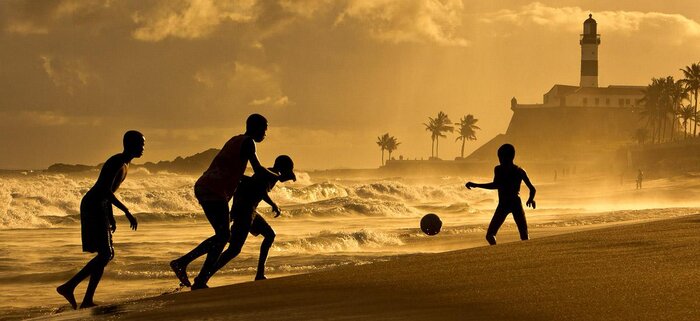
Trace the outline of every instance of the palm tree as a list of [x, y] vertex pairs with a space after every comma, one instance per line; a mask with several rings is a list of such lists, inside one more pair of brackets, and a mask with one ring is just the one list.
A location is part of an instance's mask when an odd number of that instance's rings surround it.
[[377, 137], [377, 141], [376, 143], [381, 149], [382, 154], [381, 163], [382, 167], [384, 164], [384, 151], [388, 149], [387, 147], [389, 143], [390, 139], [390, 137], [388, 133], [386, 133], [381, 136]]
[[673, 141], [675, 135], [677, 120], [676, 116], [679, 114], [679, 110], [682, 106], [682, 102], [688, 98], [688, 93], [685, 89], [681, 81], [674, 81], [673, 76], [668, 76], [663, 83], [663, 94], [662, 98], [665, 112], [663, 116], [665, 125], [667, 119], [667, 115], [670, 114], [672, 119], [671, 128], [671, 135], [670, 140]]
[[389, 155], [388, 159], [392, 159], [391, 156], [392, 152], [396, 150], [401, 143], [399, 142], [398, 141], [396, 137], [392, 136], [390, 136], [385, 147], [389, 154]]
[[[698, 92], [700, 89], [700, 63], [694, 63], [680, 70], [683, 72], [685, 79], [680, 79], [688, 93], [693, 93], [694, 113], [697, 114], [698, 102]], [[693, 137], [697, 135], [697, 121], [694, 121]]]
[[435, 130], [433, 134], [435, 138], [435, 157], [439, 159], [439, 137], [447, 137], [443, 132], [454, 132], [454, 127], [449, 125], [453, 124], [452, 123], [449, 118], [448, 115], [441, 111], [440, 111], [435, 119], [434, 118], [435, 124]]
[[640, 145], [643, 145], [648, 137], [648, 130], [645, 128], [639, 128], [635, 131], [634, 138]]
[[684, 127], [684, 138], [686, 138], [687, 140], [688, 130], [688, 121], [691, 121], [696, 122], [697, 119], [695, 111], [693, 105], [689, 104], [681, 107], [679, 112], [679, 116], [683, 121], [682, 123]]
[[459, 130], [459, 135], [455, 141], [462, 140], [461, 151], [461, 158], [464, 158], [464, 149], [466, 140], [476, 140], [476, 130], [481, 128], [475, 125], [478, 120], [479, 119], [475, 119], [473, 115], [469, 114], [460, 119]]
[[429, 116], [429, 121], [427, 124], [425, 123], [422, 124], [426, 127], [425, 129], [431, 133], [431, 158], [435, 157], [434, 156], [435, 144], [437, 128], [436, 120], [430, 117]]
[[663, 78], [653, 78], [651, 82], [644, 91], [644, 96], [640, 101], [644, 102], [644, 107], [641, 112], [642, 116], [647, 119], [647, 127], [651, 127], [651, 142], [660, 141], [661, 136], [660, 129], [661, 131], [660, 121], [663, 117], [660, 117], [662, 109], [661, 106], [661, 100], [663, 83], [662, 85]]

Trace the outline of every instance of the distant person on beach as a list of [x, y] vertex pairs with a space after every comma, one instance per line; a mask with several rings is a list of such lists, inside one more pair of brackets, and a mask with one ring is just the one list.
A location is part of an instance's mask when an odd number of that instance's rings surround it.
[[641, 169], [638, 169], [638, 172], [636, 182], [636, 189], [640, 189], [642, 188], [642, 184], [644, 177], [644, 175]]
[[[215, 233], [188, 253], [181, 257], [170, 262], [170, 266], [182, 284], [186, 286], [191, 286], [193, 290], [207, 288], [207, 281], [213, 273], [215, 265], [231, 235], [229, 227], [229, 209], [228, 205], [240, 181], [249, 161], [256, 175], [266, 175], [277, 178], [277, 174], [273, 173], [261, 165], [257, 157], [255, 143], [264, 141], [268, 124], [266, 118], [258, 114], [252, 114], [247, 119], [245, 133], [233, 137], [227, 141], [221, 150], [215, 157], [209, 167], [196, 182], [194, 188], [194, 193]], [[186, 271], [188, 264], [204, 254], [208, 254], [199, 274], [195, 279], [194, 284], [190, 284]]]
[[270, 205], [275, 218], [281, 215], [280, 209], [268, 195], [269, 191], [273, 188], [277, 181], [283, 182], [291, 180], [296, 181], [296, 177], [293, 171], [294, 164], [291, 158], [285, 154], [276, 158], [274, 166], [268, 170], [280, 175], [278, 177], [256, 174], [251, 177], [243, 176], [234, 194], [233, 202], [231, 210], [231, 219], [233, 223], [231, 227], [231, 236], [228, 248], [222, 253], [217, 262], [212, 274], [219, 270], [240, 253], [249, 233], [255, 236], [262, 235], [264, 238], [261, 245], [256, 276], [254, 280], [262, 280], [266, 279], [264, 271], [268, 254], [276, 235], [274, 231], [266, 221], [256, 210], [260, 202], [264, 201]]
[[536, 208], [536, 204], [534, 199], [536, 190], [530, 181], [525, 171], [521, 168], [514, 164], [515, 150], [511, 144], [504, 144], [499, 148], [497, 152], [500, 164], [494, 168], [494, 177], [493, 182], [482, 184], [469, 182], [464, 185], [469, 189], [474, 188], [497, 189], [499, 200], [496, 210], [487, 230], [486, 239], [490, 245], [496, 245], [496, 235], [499, 229], [504, 222], [508, 214], [512, 213], [520, 235], [521, 240], [528, 240], [529, 238], [526, 219], [519, 194], [521, 182], [524, 182], [529, 189], [529, 197], [526, 203], [528, 207]]
[[146, 140], [140, 132], [131, 130], [125, 133], [123, 139], [123, 152], [110, 157], [103, 165], [97, 180], [93, 187], [86, 193], [81, 202], [80, 209], [82, 246], [83, 252], [97, 253], [96, 257], [89, 261], [78, 273], [65, 283], [57, 287], [57, 292], [63, 296], [71, 305], [74, 310], [78, 307], [74, 295], [74, 291], [78, 284], [89, 276], [90, 278], [85, 295], [79, 308], [88, 308], [96, 305], [93, 300], [94, 294], [103, 274], [104, 268], [114, 256], [112, 240], [112, 235], [116, 230], [116, 223], [113, 213], [112, 204], [122, 210], [129, 221], [132, 231], [137, 229], [137, 220], [123, 203], [116, 198], [115, 193], [127, 175], [129, 165], [132, 159], [142, 157]]

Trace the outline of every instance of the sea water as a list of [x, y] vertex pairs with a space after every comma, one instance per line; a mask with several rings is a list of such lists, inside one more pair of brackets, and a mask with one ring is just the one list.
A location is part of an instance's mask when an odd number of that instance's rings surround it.
[[[339, 266], [369, 264], [404, 254], [447, 251], [485, 245], [484, 234], [497, 203], [497, 194], [493, 191], [463, 188], [467, 179], [485, 182], [490, 178], [470, 178], [453, 176], [413, 178], [401, 177], [364, 177], [320, 178], [301, 172], [296, 183], [278, 183], [269, 195], [284, 211], [281, 217], [275, 219], [263, 202], [258, 210], [278, 234], [266, 266], [267, 277], [274, 277], [319, 271]], [[63, 174], [12, 172], [0, 174], [0, 316], [13, 318], [52, 312], [67, 305], [54, 289], [81, 269], [95, 254], [81, 252], [79, 208], [81, 198], [93, 184], [98, 173]], [[106, 268], [95, 296], [96, 303], [107, 303], [169, 293], [177, 290], [179, 283], [168, 267], [169, 261], [183, 254], [214, 233], [193, 194], [192, 187], [197, 177], [170, 173], [150, 173], [144, 170], [131, 171], [117, 195], [139, 219], [138, 231], [131, 231], [122, 213], [116, 207], [117, 228], [114, 238], [115, 257]], [[531, 178], [538, 187], [537, 210], [525, 209], [533, 239], [558, 229], [671, 217], [697, 213], [699, 204], [693, 197], [700, 189], [695, 176], [653, 180], [645, 183], [645, 190], [635, 190], [633, 181], [621, 185], [596, 178], [574, 178], [551, 182]], [[210, 287], [252, 281], [255, 275], [259, 248], [262, 238], [250, 235], [240, 254], [210, 280]], [[438, 214], [444, 223], [442, 233], [432, 237], [422, 234], [419, 228], [420, 217], [430, 212]], [[516, 241], [515, 226], [509, 217], [499, 236], [499, 240]], [[190, 265], [188, 270], [191, 280], [202, 265], [202, 258]], [[75, 292], [79, 304], [87, 282], [83, 282]], [[523, 184], [522, 197], [526, 199], [528, 191]]]

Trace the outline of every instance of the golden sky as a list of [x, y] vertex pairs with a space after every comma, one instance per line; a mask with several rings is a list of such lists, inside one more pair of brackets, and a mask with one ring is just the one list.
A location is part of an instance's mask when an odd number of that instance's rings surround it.
[[[229, 137], [242, 132], [245, 117], [254, 111], [269, 117], [268, 138], [258, 146], [261, 159], [268, 164], [281, 153], [292, 155], [298, 168], [377, 167], [380, 162], [380, 152], [374, 141], [387, 131], [402, 143], [394, 154], [417, 158], [430, 156], [430, 135], [422, 128], [428, 117], [444, 110], [454, 122], [468, 113], [479, 119], [478, 141], [466, 144], [468, 152], [506, 130], [511, 115], [510, 98], [516, 96], [521, 103], [537, 103], [554, 83], [577, 85], [579, 80], [580, 49], [578, 41], [584, 19], [593, 12], [602, 40], [599, 50], [599, 85], [615, 84], [646, 85], [651, 77], [680, 76], [679, 68], [700, 60], [700, 0], [666, 1], [652, 0], [590, 1], [328, 0], [285, 0], [97, 1], [65, 0], [61, 1], [0, 1], [0, 168], [44, 168], [55, 162], [97, 164], [121, 149], [121, 136], [127, 129], [138, 129], [147, 136], [146, 154], [138, 162], [167, 160], [222, 146]], [[449, 160], [459, 155], [460, 144], [452, 134], [440, 142], [440, 157]]]

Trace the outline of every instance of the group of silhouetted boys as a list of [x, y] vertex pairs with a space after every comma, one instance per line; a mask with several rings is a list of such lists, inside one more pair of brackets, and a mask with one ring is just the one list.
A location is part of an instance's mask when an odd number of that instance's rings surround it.
[[[267, 120], [258, 113], [248, 116], [245, 134], [235, 136], [228, 140], [199, 179], [195, 182], [194, 193], [215, 233], [186, 254], [170, 262], [170, 266], [183, 286], [190, 286], [194, 290], [206, 288], [209, 279], [220, 269], [239, 254], [248, 234], [263, 235], [264, 239], [261, 246], [257, 272], [255, 280], [265, 279], [265, 261], [275, 237], [273, 229], [255, 209], [262, 200], [270, 205], [277, 218], [280, 214], [280, 209], [270, 198], [268, 193], [278, 181], [283, 182], [296, 179], [293, 161], [289, 156], [283, 155], [277, 157], [272, 168], [263, 167], [257, 157], [255, 144], [264, 140], [268, 125]], [[124, 212], [133, 230], [137, 229], [137, 220], [114, 194], [126, 177], [131, 160], [143, 156], [145, 137], [139, 131], [127, 131], [123, 139], [124, 151], [111, 157], [103, 165], [96, 183], [84, 196], [80, 206], [82, 247], [84, 252], [98, 253], [78, 273], [65, 283], [57, 287], [57, 292], [63, 296], [74, 309], [78, 307], [73, 293], [77, 285], [90, 276], [86, 293], [80, 308], [94, 307], [93, 295], [105, 268], [114, 255], [112, 235], [116, 230], [116, 224], [112, 210], [112, 204]], [[484, 184], [466, 183], [468, 190], [475, 187], [498, 190], [499, 202], [487, 232], [486, 240], [492, 245], [496, 244], [496, 234], [508, 214], [512, 213], [523, 241], [528, 239], [527, 225], [519, 194], [520, 185], [523, 180], [530, 190], [530, 197], [525, 204], [535, 208], [535, 190], [524, 170], [514, 164], [515, 149], [511, 144], [504, 144], [498, 151], [500, 165], [495, 167], [493, 182]], [[187, 277], [187, 267], [192, 261], [206, 254], [206, 259], [192, 285]], [[249, 162], [255, 173], [250, 177], [243, 175]], [[233, 199], [230, 210], [228, 203]]]

